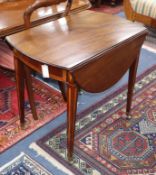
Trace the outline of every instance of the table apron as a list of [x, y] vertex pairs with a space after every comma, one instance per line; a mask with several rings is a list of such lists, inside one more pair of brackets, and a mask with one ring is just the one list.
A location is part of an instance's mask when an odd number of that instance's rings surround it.
[[[45, 64], [38, 61], [36, 61], [25, 56], [21, 54], [17, 51], [14, 51], [15, 55], [15, 57], [21, 61], [23, 63], [33, 70], [34, 70], [39, 73], [42, 74], [42, 65]], [[59, 68], [58, 68], [54, 66], [48, 66], [49, 74], [49, 78], [53, 78], [52, 79], [64, 82], [67, 82], [67, 72], [69, 71]]]

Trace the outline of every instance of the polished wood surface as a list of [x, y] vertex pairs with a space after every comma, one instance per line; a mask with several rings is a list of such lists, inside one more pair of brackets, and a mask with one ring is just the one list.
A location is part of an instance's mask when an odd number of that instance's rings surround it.
[[[89, 92], [98, 93], [96, 92], [101, 92], [107, 89], [117, 82], [125, 73], [129, 69], [130, 69], [126, 112], [129, 116], [131, 107], [133, 90], [135, 81], [140, 49], [147, 33], [146, 29], [139, 24], [135, 24], [119, 17], [90, 11], [86, 11], [75, 14], [71, 14], [66, 17], [57, 20], [13, 35], [6, 38], [9, 44], [14, 48], [14, 53], [16, 62], [16, 75], [19, 79], [17, 86], [18, 92], [23, 92], [22, 87], [20, 84], [21, 75], [25, 73], [25, 70], [21, 68], [23, 64], [38, 72], [42, 73], [42, 65], [45, 64], [48, 66], [49, 76], [54, 79], [66, 83], [67, 87], [67, 139], [68, 159], [71, 160], [73, 152], [74, 138], [76, 114], [77, 100], [77, 95], [79, 87]], [[24, 100], [22, 98], [19, 103], [22, 106]], [[21, 121], [22, 125], [23, 121]]]
[[125, 3], [123, 3], [124, 7], [124, 11], [126, 15], [127, 19], [128, 19], [134, 22], [135, 21], [140, 22], [150, 27], [156, 28], [156, 19], [152, 18], [151, 17], [136, 13], [133, 9], [131, 5], [130, 0], [126, 0], [122, 1]]
[[[35, 0], [20, 0], [22, 1], [17, 1], [1, 3], [0, 6], [0, 37], [3, 37], [17, 32], [25, 29], [24, 24], [23, 16], [24, 12], [28, 6], [35, 2]], [[62, 13], [64, 12], [66, 5], [66, 3], [61, 3], [60, 5], [49, 7], [39, 9], [33, 13], [32, 18], [32, 26], [38, 25], [39, 24], [44, 23], [47, 21], [59, 18]], [[90, 7], [90, 4], [88, 0], [74, 0], [71, 8], [72, 10], [72, 12], [78, 12], [82, 10], [86, 9]]]
[[[134, 36], [143, 31], [142, 27], [136, 24], [132, 25], [129, 21], [123, 19], [116, 16], [94, 12], [89, 11], [85, 11], [77, 14], [70, 15], [64, 18], [51, 22], [45, 24], [8, 37], [7, 39], [12, 46], [27, 56], [35, 60], [51, 65], [65, 69], [72, 70], [77, 68], [75, 67], [80, 67], [81, 64], [85, 64], [92, 59], [98, 54], [99, 56], [103, 54], [107, 51], [112, 47], [116, 47], [130, 38]], [[46, 50], [46, 52], [42, 52], [42, 50]], [[83, 41], [82, 38], [86, 38]], [[78, 52], [79, 54], [74, 55]]]

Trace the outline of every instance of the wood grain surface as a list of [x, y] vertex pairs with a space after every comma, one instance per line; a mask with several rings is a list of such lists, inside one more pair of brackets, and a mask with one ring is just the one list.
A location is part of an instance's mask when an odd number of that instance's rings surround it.
[[[23, 16], [24, 12], [28, 6], [32, 4], [36, 0], [23, 0], [19, 1], [9, 2], [1, 3], [0, 6], [0, 37], [3, 37], [19, 31], [24, 30], [24, 23]], [[64, 11], [66, 6], [66, 2], [56, 6], [41, 8], [34, 12], [32, 16], [32, 26], [35, 26], [42, 23], [45, 23], [45, 21], [53, 20], [59, 18], [60, 16]], [[74, 1], [71, 8], [72, 10], [72, 12], [78, 12], [82, 10], [86, 9], [90, 7], [90, 4], [88, 0], [74, 0]]]
[[60, 19], [56, 21], [50, 22], [40, 26], [19, 33], [11, 36], [7, 37], [7, 41], [15, 48], [19, 51], [33, 59], [47, 64], [52, 65], [66, 69], [73, 69], [78, 66], [84, 64], [89, 61], [89, 62], [93, 59], [99, 55], [104, 53], [111, 49], [111, 47], [116, 47], [132, 37], [133, 38], [141, 32], [144, 32], [145, 28], [140, 25], [133, 23], [119, 17], [90, 11], [85, 11], [77, 14], [70, 15], [66, 17]]

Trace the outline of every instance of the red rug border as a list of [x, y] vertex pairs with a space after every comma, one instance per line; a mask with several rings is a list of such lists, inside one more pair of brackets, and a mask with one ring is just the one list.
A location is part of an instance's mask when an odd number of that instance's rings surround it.
[[[50, 119], [46, 121], [45, 122], [45, 123], [32, 131], [33, 132], [28, 133], [21, 138], [21, 139], [14, 143], [9, 145], [8, 147], [3, 149], [0, 153], [1, 154], [8, 150], [9, 149], [17, 144], [21, 141], [24, 140], [24, 139], [32, 134], [42, 127], [47, 125], [48, 124], [52, 121], [56, 119], [56, 117], [58, 117], [63, 114], [66, 110], [66, 107], [65, 109], [61, 110], [63, 109], [60, 110], [59, 114]], [[33, 77], [35, 83], [36, 81], [39, 82], [40, 86], [42, 83], [43, 85], [44, 86], [49, 90], [55, 91], [55, 94], [60, 94], [61, 96], [61, 92], [58, 91], [52, 87], [51, 87], [47, 84], [40, 80], [40, 79]], [[6, 71], [11, 71], [9, 72], [14, 73], [14, 71], [7, 68], [1, 67], [0, 65], [0, 69], [4, 69]]]

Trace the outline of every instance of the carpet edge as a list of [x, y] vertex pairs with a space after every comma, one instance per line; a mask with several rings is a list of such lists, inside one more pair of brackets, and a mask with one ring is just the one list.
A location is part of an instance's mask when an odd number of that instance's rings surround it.
[[60, 170], [68, 174], [69, 175], [76, 175], [64, 166], [58, 161], [54, 158], [51, 156], [45, 151], [34, 142], [30, 144], [29, 147], [29, 148], [37, 153], [37, 155], [41, 156], [42, 157], [48, 161], [50, 163]]

